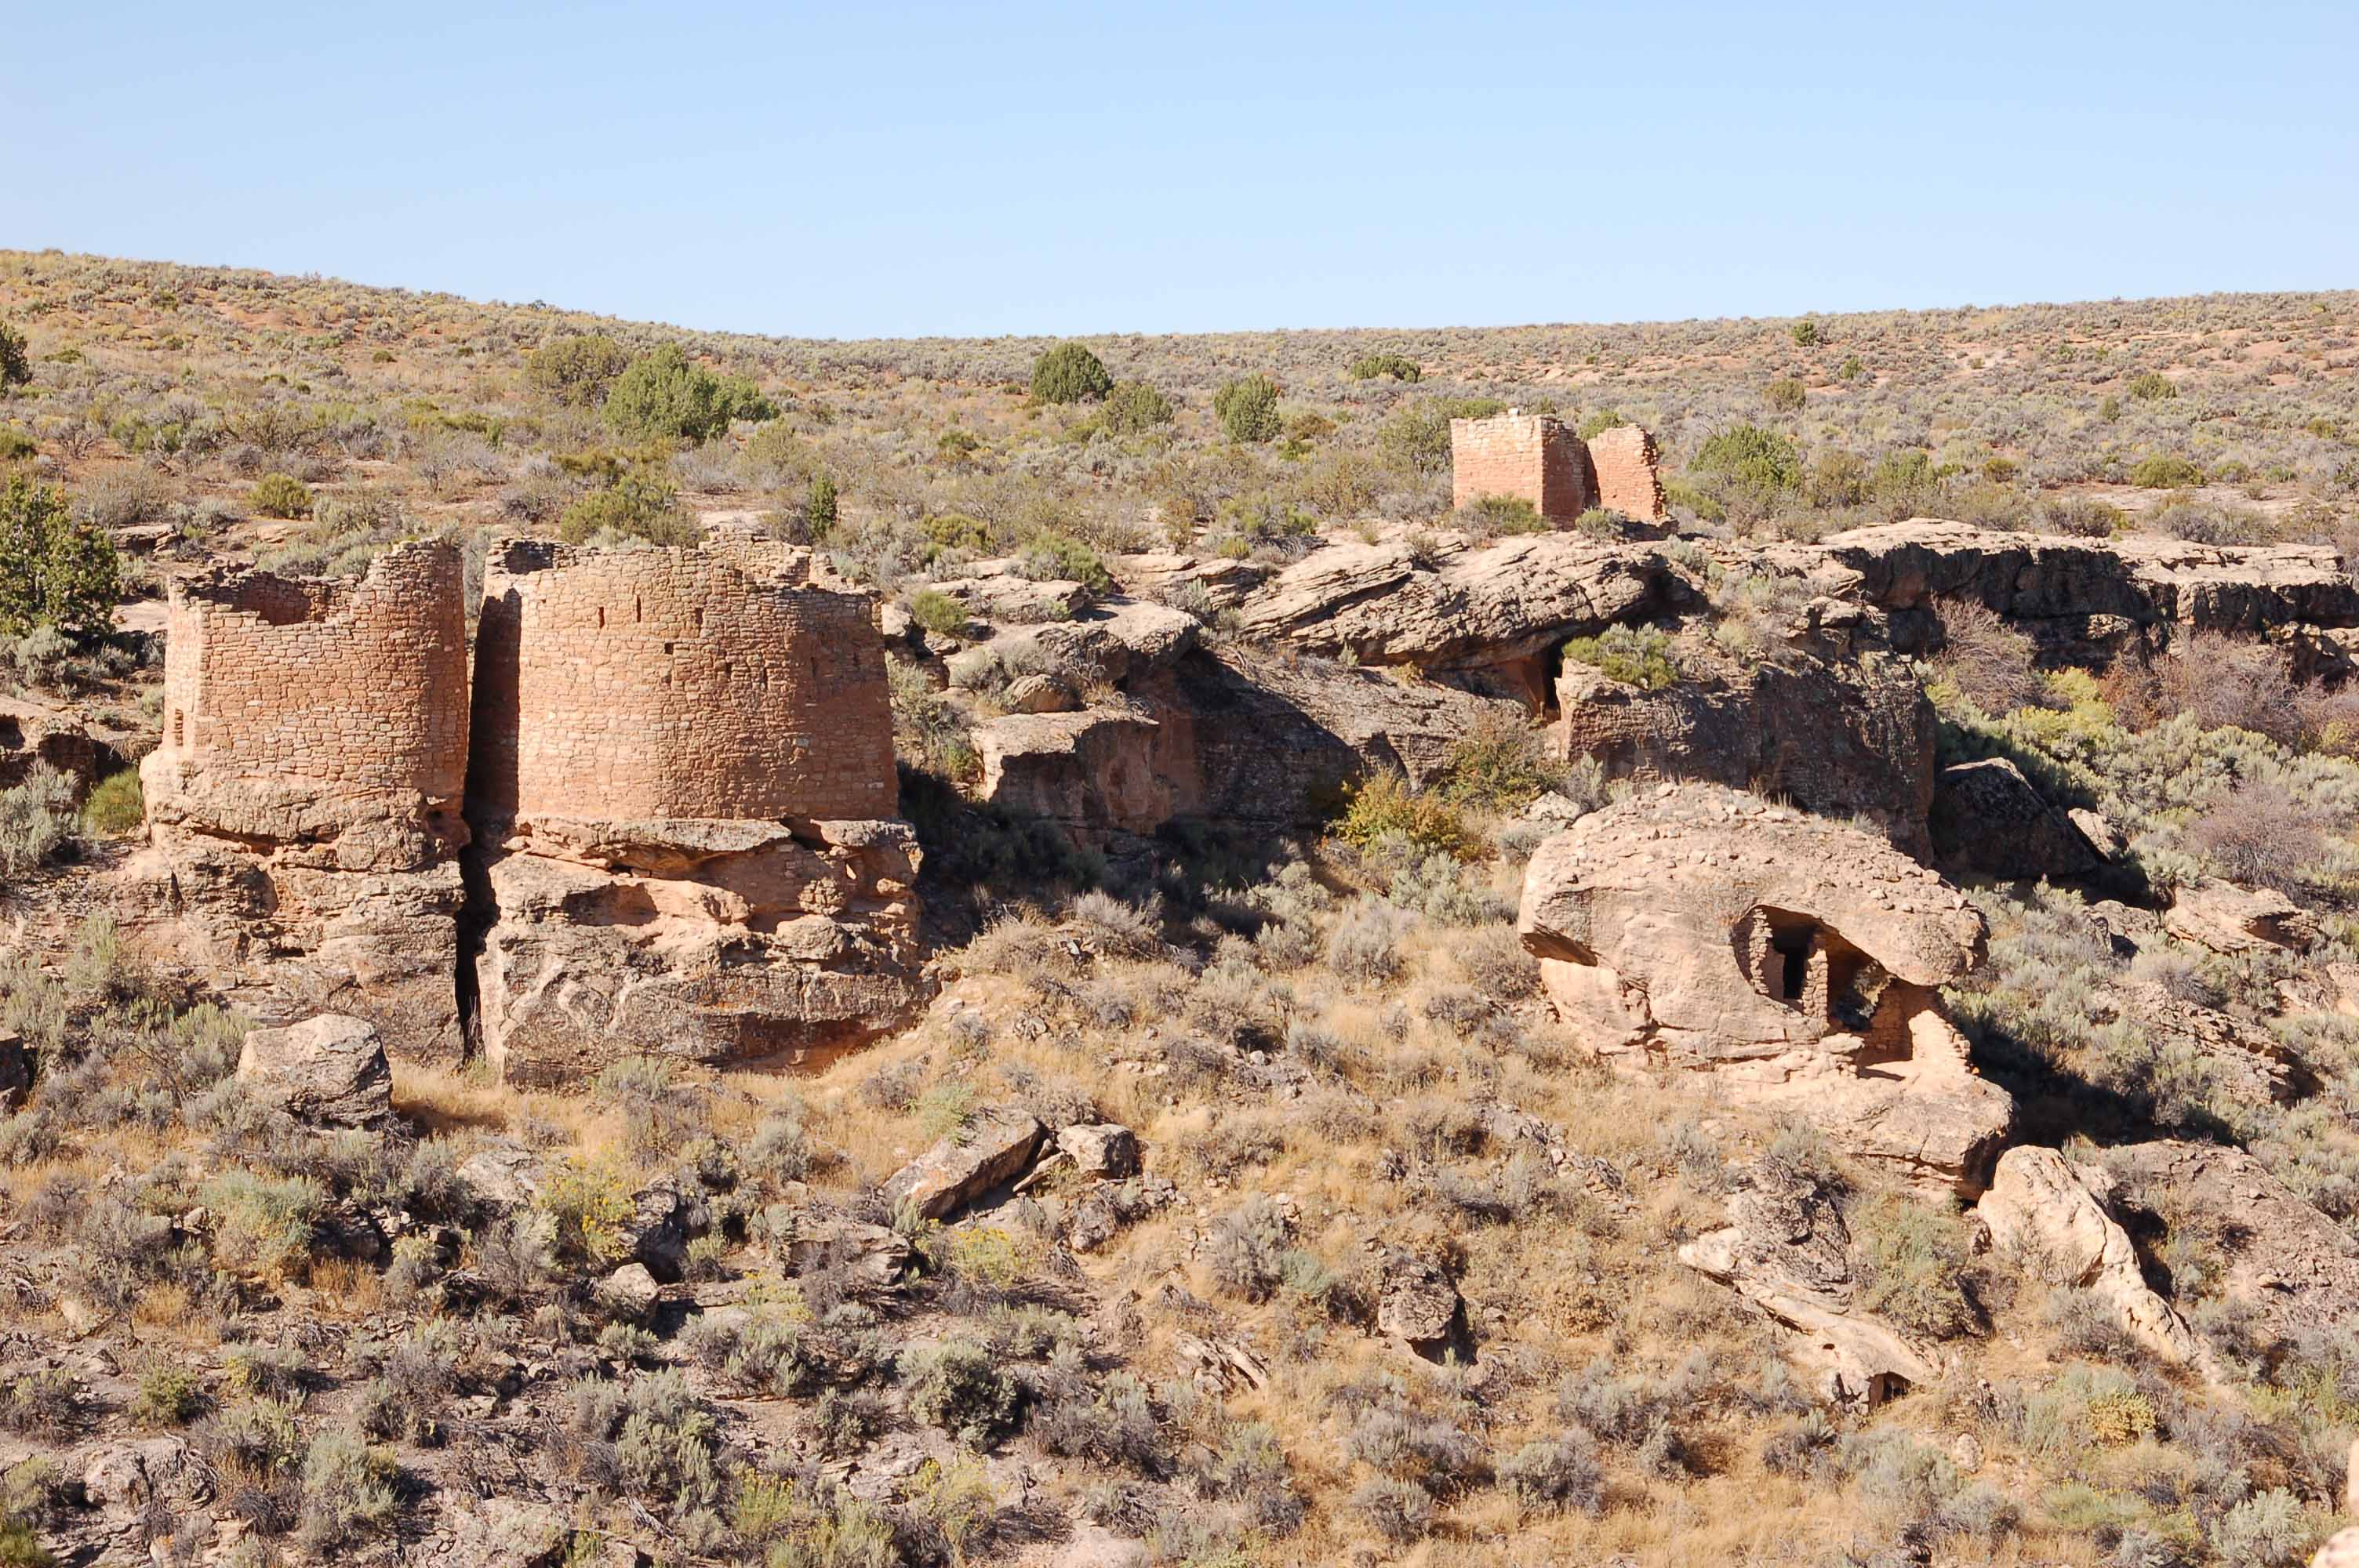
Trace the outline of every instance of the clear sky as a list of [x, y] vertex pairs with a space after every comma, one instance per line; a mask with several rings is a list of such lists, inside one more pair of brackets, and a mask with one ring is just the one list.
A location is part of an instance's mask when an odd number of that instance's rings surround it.
[[1624, 320], [2359, 285], [2359, 4], [1765, 5], [773, 5], [131, 4], [0, 0], [0, 243], [311, 273], [719, 329], [832, 337]]

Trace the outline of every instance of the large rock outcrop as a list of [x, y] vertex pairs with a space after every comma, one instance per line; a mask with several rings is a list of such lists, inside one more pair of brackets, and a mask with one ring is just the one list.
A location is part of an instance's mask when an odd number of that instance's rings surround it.
[[2160, 1229], [2157, 1245], [2177, 1228], [2188, 1228], [2217, 1252], [2220, 1293], [2250, 1310], [2256, 1327], [2269, 1337], [2296, 1338], [2321, 1331], [2345, 1330], [2359, 1319], [2359, 1242], [2333, 1220], [2294, 1193], [2256, 1156], [2233, 1147], [2178, 1141], [2159, 1141], [2110, 1149], [2105, 1156], [2124, 1200], [2145, 1211], [2145, 1220]]
[[1857, 1155], [1890, 1164], [1923, 1187], [1973, 1193], [2013, 1119], [2009, 1097], [1976, 1074], [1937, 993], [1982, 959], [1984, 925], [1962, 895], [1875, 836], [1712, 785], [1666, 785], [1589, 816], [1543, 843], [1527, 868], [1517, 928], [1559, 1011], [1601, 1055], [1712, 1072], [1738, 1095], [1789, 1105]]
[[446, 540], [392, 549], [354, 586], [216, 568], [170, 584], [162, 743], [141, 764], [151, 847], [129, 867], [123, 908], [131, 925], [147, 926], [161, 954], [203, 970], [254, 1017], [277, 1022], [327, 1010], [360, 1015], [376, 1025], [396, 1054], [454, 1057], [462, 1048], [457, 985], [460, 852], [469, 835], [460, 809], [467, 752], [467, 657], [459, 548]]
[[1659, 689], [1644, 689], [1568, 656], [1556, 683], [1555, 747], [1564, 757], [1594, 759], [1608, 777], [1719, 784], [1782, 798], [1813, 813], [1874, 818], [1895, 842], [1915, 853], [1924, 852], [1937, 754], [1937, 719], [1920, 683], [1902, 662], [1882, 654], [1855, 656], [1793, 648], [1767, 660], [1738, 660], [1692, 639], [1680, 644], [1680, 678]]

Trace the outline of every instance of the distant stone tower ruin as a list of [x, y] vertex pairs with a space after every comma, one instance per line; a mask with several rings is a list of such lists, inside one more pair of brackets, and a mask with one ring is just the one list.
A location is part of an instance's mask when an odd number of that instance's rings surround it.
[[1660, 522], [1667, 516], [1652, 438], [1634, 425], [1612, 427], [1586, 443], [1553, 416], [1527, 416], [1512, 409], [1507, 415], [1451, 420], [1452, 506], [1463, 510], [1489, 495], [1524, 500], [1549, 522], [1571, 522], [1593, 506], [1602, 506], [1644, 523]]
[[572, 547], [524, 538], [495, 543], [486, 568], [478, 645], [469, 814], [482, 843], [471, 920], [483, 929], [473, 971], [479, 1035], [486, 1056], [510, 1079], [566, 1082], [632, 1050], [712, 1063], [798, 1062], [871, 1040], [904, 1017], [916, 1000], [915, 833], [900, 820], [884, 651], [870, 597], [808, 586], [808, 557], [745, 529], [717, 532], [703, 549]]
[[460, 549], [450, 541], [401, 546], [380, 557], [357, 585], [291, 579], [260, 571], [210, 570], [169, 584], [162, 741], [140, 766], [153, 845], [141, 868], [165, 912], [180, 919], [192, 957], [224, 977], [262, 1014], [330, 1007], [372, 1018], [394, 1047], [414, 1054], [456, 1054], [461, 1044], [454, 979], [467, 732], [468, 660]]

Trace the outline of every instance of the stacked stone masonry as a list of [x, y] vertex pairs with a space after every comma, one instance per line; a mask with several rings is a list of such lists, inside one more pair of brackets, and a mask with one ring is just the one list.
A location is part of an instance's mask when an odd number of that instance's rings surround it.
[[688, 550], [579, 550], [534, 539], [496, 546], [486, 571], [475, 708], [476, 759], [469, 795], [480, 809], [516, 816], [607, 820], [671, 817], [881, 819], [896, 814], [897, 787], [884, 656], [867, 598], [796, 585], [789, 569], [756, 576], [753, 560]]
[[[529, 539], [496, 543], [488, 564], [471, 683], [459, 549], [451, 542], [399, 546], [353, 587], [214, 570], [172, 587], [162, 744], [145, 765], [151, 838], [123, 902], [266, 1022], [331, 1005], [377, 1022], [399, 1054], [453, 1055], [472, 1038], [497, 1062], [528, 1013], [537, 1064], [595, 1070], [599, 1054], [703, 1040], [700, 1056], [795, 1054], [873, 1033], [914, 1003], [915, 842], [900, 822], [884, 656], [869, 599], [808, 587], [808, 557], [748, 528], [719, 528], [701, 549], [578, 549]], [[626, 970], [631, 993], [620, 1000], [583, 976]], [[462, 1016], [462, 998], [495, 996], [502, 1016]], [[602, 937], [569, 927], [618, 911], [622, 924]]]
[[422, 803], [429, 811], [455, 809], [465, 773], [467, 654], [456, 544], [439, 542], [401, 546], [382, 557], [358, 586], [290, 579], [262, 572], [215, 572], [174, 581], [169, 594], [160, 770], [170, 770], [175, 793], [234, 797], [261, 785], [282, 791], [289, 779], [306, 781], [322, 794]]
[[1551, 416], [1512, 413], [1489, 418], [1451, 420], [1454, 505], [1462, 509], [1490, 496], [1524, 500], [1549, 521], [1571, 521], [1594, 505], [1641, 522], [1657, 523], [1668, 517], [1656, 446], [1649, 433], [1636, 426], [1616, 426], [1585, 441]]
[[1453, 506], [1462, 509], [1493, 496], [1525, 500], [1547, 519], [1569, 521], [1581, 515], [1592, 503], [1588, 455], [1580, 438], [1553, 416], [1511, 414], [1485, 419], [1453, 419], [1451, 424], [1453, 470]]

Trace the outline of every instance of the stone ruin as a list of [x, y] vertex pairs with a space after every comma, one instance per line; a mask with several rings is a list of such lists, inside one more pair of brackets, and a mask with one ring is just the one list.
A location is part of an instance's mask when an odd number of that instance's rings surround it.
[[1643, 428], [1627, 425], [1612, 427], [1585, 441], [1552, 416], [1527, 416], [1514, 410], [1490, 418], [1461, 418], [1451, 421], [1453, 506], [1463, 509], [1491, 495], [1527, 501], [1544, 519], [1568, 523], [1596, 506], [1643, 523], [1656, 524], [1668, 518], [1655, 442]]
[[1984, 922], [1962, 894], [1875, 835], [1712, 784], [1664, 785], [1584, 817], [1542, 844], [1528, 866], [1517, 926], [1560, 1014], [1606, 1058], [1710, 1072], [1741, 1097], [1788, 1106], [1859, 1156], [1891, 1164], [1923, 1187], [1973, 1195], [2013, 1119], [2009, 1096], [1976, 1075], [1938, 991], [1982, 961]]
[[900, 819], [883, 647], [868, 597], [810, 586], [805, 555], [745, 528], [713, 530], [702, 548], [574, 548], [527, 538], [495, 542], [486, 567], [471, 683], [458, 547], [450, 542], [399, 546], [354, 588], [218, 570], [172, 584], [163, 745], [144, 763], [152, 846], [137, 867], [148, 914], [266, 1021], [331, 1008], [375, 1022], [398, 1054], [453, 1058], [472, 1045], [512, 1080], [563, 1081], [636, 1049], [715, 1065], [795, 1062], [869, 1041], [918, 1002], [914, 831]]

